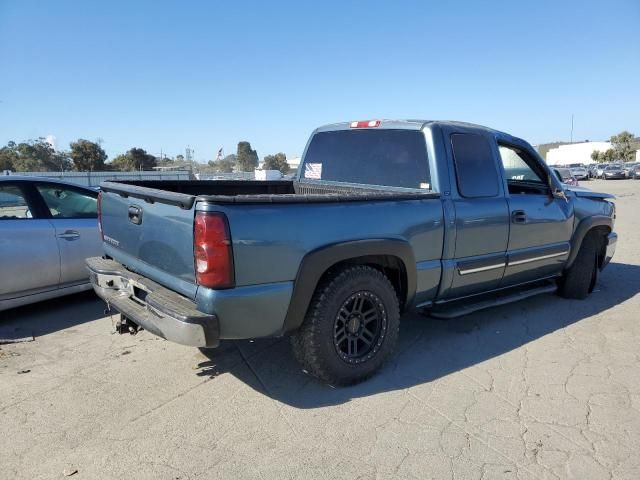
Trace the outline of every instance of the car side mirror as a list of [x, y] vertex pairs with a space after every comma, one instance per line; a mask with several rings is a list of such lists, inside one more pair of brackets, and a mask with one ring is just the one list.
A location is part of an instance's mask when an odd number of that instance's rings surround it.
[[[568, 201], [566, 194], [563, 187], [562, 175], [560, 173], [557, 169], [552, 169], [553, 175], [549, 175], [549, 186], [553, 197], [561, 199]], [[554, 181], [554, 175], [558, 182]]]
[[568, 199], [565, 192], [563, 188], [552, 187], [551, 193], [554, 198], [562, 199], [568, 202]]

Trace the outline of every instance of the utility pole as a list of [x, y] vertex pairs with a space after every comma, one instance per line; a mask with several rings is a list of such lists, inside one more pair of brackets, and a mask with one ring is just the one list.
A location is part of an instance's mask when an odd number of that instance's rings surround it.
[[574, 116], [572, 113], [571, 118], [571, 127], [570, 142], [573, 143], [573, 139], [574, 121]]
[[189, 144], [185, 150], [186, 159], [185, 157], [186, 162], [190, 165], [191, 171], [193, 171], [194, 167], [193, 162], [194, 164], [193, 154], [194, 156], [194, 149], [191, 149]]

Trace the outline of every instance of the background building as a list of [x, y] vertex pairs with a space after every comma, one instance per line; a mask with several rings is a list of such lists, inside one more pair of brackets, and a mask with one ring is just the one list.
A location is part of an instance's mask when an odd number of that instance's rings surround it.
[[565, 165], [575, 163], [589, 164], [594, 162], [591, 158], [592, 151], [596, 150], [604, 152], [612, 147], [610, 142], [586, 142], [565, 144], [548, 150], [546, 154], [546, 161], [548, 165]]

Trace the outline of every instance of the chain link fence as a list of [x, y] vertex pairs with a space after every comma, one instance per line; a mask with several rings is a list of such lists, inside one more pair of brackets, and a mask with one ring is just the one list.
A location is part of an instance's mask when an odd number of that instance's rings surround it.
[[7, 175], [42, 177], [62, 180], [84, 186], [99, 186], [101, 182], [112, 180], [189, 180], [194, 178], [189, 170], [174, 170], [165, 172], [155, 171], [125, 172], [96, 171], [90, 172], [4, 172]]

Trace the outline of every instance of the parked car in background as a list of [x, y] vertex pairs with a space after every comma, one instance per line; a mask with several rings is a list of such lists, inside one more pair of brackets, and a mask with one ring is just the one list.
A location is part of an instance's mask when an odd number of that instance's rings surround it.
[[596, 168], [596, 178], [603, 178], [603, 176], [604, 170], [610, 165], [607, 163], [601, 163], [603, 164], [598, 164]]
[[640, 164], [634, 166], [632, 170], [630, 172], [630, 177], [634, 179], [640, 179]]
[[602, 178], [606, 180], [615, 179], [623, 179], [627, 178], [626, 172], [623, 169], [621, 165], [617, 164], [611, 164], [604, 169], [603, 173]]
[[55, 297], [91, 289], [85, 263], [85, 258], [101, 254], [102, 248], [97, 219], [97, 190], [55, 180], [38, 177], [0, 176], [0, 310], [11, 308]]
[[572, 175], [571, 169], [567, 168], [553, 168], [556, 175], [561, 182], [566, 185], [574, 186], [578, 186], [578, 180]]
[[[491, 129], [458, 122], [369, 120], [330, 124], [313, 131], [294, 181], [180, 182], [141, 181], [103, 182], [100, 199], [104, 255], [86, 259], [96, 293], [119, 313], [118, 332], [136, 332], [140, 327], [173, 342], [200, 347], [216, 347], [220, 340], [291, 335], [294, 354], [306, 371], [331, 384], [349, 384], [368, 378], [392, 355], [398, 339], [399, 313], [414, 308], [427, 309], [431, 315], [450, 318], [536, 294], [557, 291], [568, 298], [586, 298], [594, 288], [599, 272], [613, 256], [617, 235], [612, 231], [615, 211], [611, 195], [562, 185], [536, 151], [526, 141]], [[499, 298], [482, 296], [503, 289]]]
[[570, 163], [572, 164], [558, 165], [558, 167], [565, 168], [573, 169], [574, 168], [584, 168], [585, 166], [584, 164], [580, 163]]
[[627, 162], [623, 164], [623, 169], [627, 178], [630, 178], [632, 175], [632, 171], [636, 165], [637, 166], [640, 163], [636, 162]]
[[592, 164], [591, 164], [587, 167], [588, 175], [590, 179], [597, 178], [597, 172], [598, 164], [594, 163]]
[[583, 166], [580, 166], [576, 167], [570, 167], [569, 169], [573, 177], [577, 179], [578, 180], [587, 180], [589, 177], [587, 169]]

